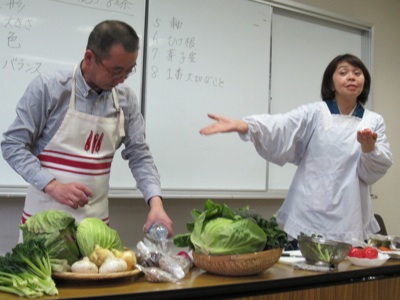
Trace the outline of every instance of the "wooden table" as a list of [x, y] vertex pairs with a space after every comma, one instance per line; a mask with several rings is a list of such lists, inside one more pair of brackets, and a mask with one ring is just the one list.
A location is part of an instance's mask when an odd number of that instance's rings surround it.
[[[340, 263], [338, 271], [326, 273], [298, 270], [289, 265], [278, 263], [260, 275], [243, 277], [227, 277], [210, 274], [194, 267], [180, 283], [149, 283], [142, 275], [135, 278], [96, 282], [56, 281], [59, 292], [58, 297], [43, 296], [39, 299], [143, 299], [147, 300], [154, 299], [246, 299], [282, 300], [284, 299], [303, 300], [321, 299], [325, 300], [368, 299], [400, 299], [400, 260], [389, 259], [383, 266], [371, 268], [365, 268], [353, 266], [347, 261]], [[21, 298], [10, 294], [0, 293], [0, 300], [21, 299]]]

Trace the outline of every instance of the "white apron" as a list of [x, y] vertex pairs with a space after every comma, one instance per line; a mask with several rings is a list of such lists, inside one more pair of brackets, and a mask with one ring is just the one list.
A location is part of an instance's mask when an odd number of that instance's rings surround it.
[[93, 196], [85, 206], [74, 209], [53, 199], [47, 194], [31, 185], [28, 188], [21, 224], [34, 214], [46, 210], [60, 210], [68, 212], [75, 217], [78, 222], [87, 217], [94, 217], [102, 219], [105, 223], [109, 225], [108, 196], [111, 165], [115, 151], [119, 146], [124, 135], [124, 117], [123, 112], [120, 108], [115, 90], [112, 90], [113, 101], [118, 113], [116, 118], [106, 118], [83, 113], [75, 110], [76, 66], [72, 78], [72, 87], [69, 108], [59, 129], [49, 143], [38, 156], [42, 167], [52, 173], [57, 180], [63, 183], [72, 182], [77, 182], [85, 185], [92, 190]]
[[[363, 240], [372, 233], [378, 231], [377, 222], [373, 219], [369, 220], [373, 213], [367, 184], [360, 180], [357, 174], [357, 163], [360, 159], [360, 144], [355, 142], [357, 130], [361, 130], [365, 128], [371, 128], [369, 111], [365, 109], [363, 118], [331, 114], [326, 104], [320, 101], [322, 125], [317, 127], [308, 145], [308, 150], [295, 173], [291, 187], [282, 206], [277, 213], [279, 223], [285, 223], [284, 230], [295, 239], [300, 231], [309, 235], [314, 234], [323, 234], [325, 238], [333, 240], [351, 243], [353, 238]], [[337, 160], [338, 156], [341, 160], [339, 164]]]

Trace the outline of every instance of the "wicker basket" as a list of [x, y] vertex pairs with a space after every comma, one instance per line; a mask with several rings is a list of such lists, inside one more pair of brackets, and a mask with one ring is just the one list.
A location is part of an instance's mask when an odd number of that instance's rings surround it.
[[248, 254], [226, 255], [220, 256], [204, 255], [193, 252], [193, 262], [195, 266], [211, 273], [230, 276], [242, 276], [258, 274], [263, 272], [278, 262], [282, 252], [282, 248], [276, 248], [270, 250]]

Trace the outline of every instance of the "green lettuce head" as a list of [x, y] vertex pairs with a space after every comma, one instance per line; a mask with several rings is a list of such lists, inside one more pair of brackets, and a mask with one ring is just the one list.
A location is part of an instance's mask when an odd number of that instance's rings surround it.
[[97, 218], [86, 218], [79, 223], [77, 228], [77, 232], [76, 236], [78, 245], [81, 252], [82, 256], [90, 256], [94, 249], [96, 245], [106, 249], [116, 249], [120, 251], [124, 251], [124, 246], [120, 237], [117, 231], [111, 228], [101, 220]]
[[207, 222], [204, 221], [206, 212], [205, 212], [196, 220], [193, 232], [189, 238], [194, 246], [196, 252], [207, 255], [220, 255], [237, 254], [250, 253], [262, 251], [266, 243], [267, 239], [266, 233], [253, 221], [249, 219], [229, 219], [220, 217], [210, 220]]
[[222, 255], [252, 253], [277, 248], [285, 248], [287, 244], [287, 235], [284, 231], [280, 229], [274, 216], [269, 220], [264, 218], [259, 214], [246, 207], [232, 210], [225, 204], [215, 203], [209, 198], [204, 205], [204, 211], [193, 209], [191, 213], [193, 220], [186, 224], [188, 232], [175, 235], [173, 239], [174, 245], [178, 247], [188, 247], [198, 253], [208, 255]]
[[26, 242], [32, 240], [36, 241], [44, 239], [46, 248], [47, 248], [50, 258], [66, 259], [70, 265], [80, 259], [80, 252], [76, 240], [76, 226], [74, 217], [70, 214], [66, 212], [55, 210], [47, 210], [35, 214], [28, 219], [23, 225], [19, 225], [19, 227], [22, 231], [23, 235], [23, 241]]

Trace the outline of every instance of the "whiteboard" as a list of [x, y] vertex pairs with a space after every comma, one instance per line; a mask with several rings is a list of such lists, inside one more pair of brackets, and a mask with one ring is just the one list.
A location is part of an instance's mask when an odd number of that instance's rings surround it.
[[[39, 73], [44, 73], [63, 68], [71, 68], [83, 59], [89, 33], [96, 24], [106, 19], [118, 19], [126, 22], [133, 26], [139, 36], [142, 49], [144, 28], [145, 8], [145, 0], [113, 1], [106, 0], [86, 1], [62, 0], [38, 0], [34, 1], [1, 1], [0, 6], [0, 59], [0, 80], [2, 88], [2, 95], [0, 115], [0, 133], [4, 132], [15, 118], [15, 108], [18, 101], [30, 81]], [[111, 176], [110, 185], [114, 187], [125, 187], [135, 188], [135, 182], [125, 161], [123, 163], [119, 150], [115, 156]], [[15, 187], [26, 187], [27, 183], [0, 157], [0, 188]], [[126, 82], [136, 93], [140, 102], [142, 82], [142, 65], [143, 56], [141, 51], [137, 66], [137, 75], [130, 77]]]
[[[271, 101], [270, 110], [272, 114], [288, 112], [300, 105], [321, 100], [321, 84], [324, 70], [333, 58], [340, 54], [350, 53], [362, 58], [362, 43], [363, 31], [346, 26], [280, 9], [274, 9], [272, 24], [272, 41], [271, 88]], [[288, 164], [283, 167], [270, 163], [268, 168], [269, 172], [269, 189], [285, 190], [289, 187], [296, 168], [293, 164]]]
[[[301, 104], [319, 100], [320, 83], [323, 70], [332, 58], [341, 52], [351, 52], [361, 57], [371, 49], [371, 41], [365, 38], [373, 27], [348, 20], [319, 10], [313, 11], [302, 5], [297, 11], [295, 3], [257, 0], [141, 0], [118, 1], [102, 0], [91, 1], [61, 0], [12, 1], [0, 0], [0, 78], [3, 98], [0, 113], [0, 131], [4, 132], [15, 117], [15, 106], [28, 84], [38, 72], [46, 72], [61, 68], [71, 68], [82, 59], [88, 36], [94, 25], [105, 19], [120, 19], [132, 25], [141, 39], [137, 73], [126, 81], [142, 101], [146, 125], [146, 137], [161, 177], [163, 195], [183, 197], [255, 197], [264, 198], [282, 196], [275, 191], [285, 191], [289, 186], [294, 170], [293, 165], [281, 167], [268, 163], [257, 155], [252, 143], [243, 143], [236, 133], [204, 137], [199, 134], [199, 129], [211, 123], [206, 114], [213, 113], [236, 118], [266, 112], [276, 113], [285, 112]], [[118, 150], [113, 163], [110, 182], [110, 197], [141, 197], [127, 163], [123, 161]], [[25, 188], [27, 184], [0, 157], [0, 195], [15, 195], [20, 187]], [[307, 76], [302, 73], [306, 68]]]
[[266, 162], [255, 154], [251, 143], [243, 143], [236, 134], [203, 137], [199, 133], [199, 129], [211, 123], [207, 116], [208, 112], [237, 118], [268, 110], [271, 6], [244, 0], [150, 0], [148, 27], [145, 112], [147, 140], [160, 173], [163, 190], [231, 190], [266, 191]]

